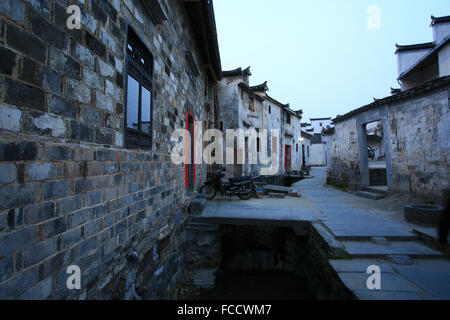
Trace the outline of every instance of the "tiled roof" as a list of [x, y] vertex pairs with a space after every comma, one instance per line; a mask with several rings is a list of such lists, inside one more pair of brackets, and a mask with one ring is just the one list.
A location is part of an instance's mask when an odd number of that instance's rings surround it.
[[259, 85], [250, 87], [250, 89], [256, 92], [265, 92], [269, 90], [269, 89], [267, 85], [267, 81], [265, 81], [265, 82]]
[[431, 25], [434, 25], [439, 23], [443, 23], [450, 22], [450, 16], [436, 17], [435, 18], [432, 14], [431, 18], [432, 22], [431, 21]]
[[352, 111], [346, 114], [341, 116], [337, 116], [333, 121], [335, 123], [345, 120], [363, 112], [373, 109], [386, 104], [399, 101], [417, 96], [428, 92], [433, 90], [450, 84], [450, 76], [445, 76], [447, 77], [442, 77], [435, 80], [430, 81], [424, 84], [402, 92], [398, 94], [386, 97], [382, 99], [377, 100], [374, 102]]
[[257, 100], [261, 102], [265, 100], [264, 99], [258, 95], [255, 94], [247, 85], [243, 83], [239, 83], [238, 86], [252, 98]]
[[250, 69], [250, 65], [249, 67], [243, 70], [242, 69], [241, 67], [238, 68], [233, 70], [227, 71], [223, 71], [222, 74], [223, 77], [227, 77], [242, 76], [242, 75], [249, 76], [251, 75]]
[[435, 47], [435, 43], [433, 42], [427, 42], [429, 43], [424, 43], [408, 45], [400, 45], [396, 44], [396, 48], [397, 48], [395, 53], [412, 50], [427, 49], [432, 49]]
[[198, 45], [199, 45], [202, 61], [209, 71], [213, 79], [220, 80], [222, 75], [222, 71], [220, 55], [218, 43], [217, 34], [213, 4], [212, 0], [200, 0], [198, 1], [190, 1], [183, 2], [184, 7], [191, 23], [193, 34]]

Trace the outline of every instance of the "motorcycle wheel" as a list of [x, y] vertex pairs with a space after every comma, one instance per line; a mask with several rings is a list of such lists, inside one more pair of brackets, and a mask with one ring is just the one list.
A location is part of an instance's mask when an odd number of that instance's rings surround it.
[[244, 191], [243, 193], [239, 193], [237, 194], [240, 199], [243, 200], [249, 200], [251, 198], [252, 194], [252, 190], [250, 189], [248, 190], [242, 190]]
[[211, 200], [215, 198], [216, 194], [216, 192], [215, 188], [211, 185], [203, 185], [200, 190], [199, 193], [203, 194], [205, 195], [207, 200]]

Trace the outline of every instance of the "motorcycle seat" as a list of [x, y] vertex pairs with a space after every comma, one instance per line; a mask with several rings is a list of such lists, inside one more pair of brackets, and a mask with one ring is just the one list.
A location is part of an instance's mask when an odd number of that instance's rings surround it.
[[251, 176], [247, 176], [245, 177], [233, 178], [229, 178], [229, 180], [231, 183], [235, 183], [247, 181], [249, 181], [253, 178]]

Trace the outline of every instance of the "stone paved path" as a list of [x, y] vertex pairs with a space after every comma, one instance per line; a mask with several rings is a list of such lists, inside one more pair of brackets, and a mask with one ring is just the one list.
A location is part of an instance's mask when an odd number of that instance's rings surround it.
[[[231, 220], [243, 223], [256, 222], [276, 223], [313, 222], [313, 227], [321, 226], [321, 234], [330, 243], [345, 250], [351, 258], [350, 260], [330, 260], [331, 265], [344, 283], [360, 299], [388, 299], [450, 299], [450, 260], [441, 253], [425, 245], [412, 230], [416, 229], [431, 235], [436, 234], [436, 230], [418, 227], [403, 221], [401, 213], [386, 209], [382, 200], [365, 199], [350, 193], [326, 186], [326, 168], [313, 168], [311, 174], [315, 178], [302, 180], [292, 186], [301, 192], [302, 198], [271, 199], [266, 197], [262, 199], [252, 199], [248, 201], [221, 199], [209, 202], [201, 218], [212, 221]], [[368, 277], [367, 268], [372, 265], [378, 265], [381, 270], [381, 290], [368, 290], [366, 283]], [[323, 228], [329, 235], [324, 235]]]
[[[439, 252], [427, 246], [417, 239], [412, 230], [421, 228], [403, 221], [401, 212], [391, 212], [378, 209], [381, 200], [364, 199], [350, 193], [344, 192], [334, 188], [324, 186], [326, 179], [326, 168], [313, 168], [311, 174], [316, 178], [298, 182], [295, 186], [300, 189], [302, 195], [314, 204], [322, 212], [321, 219], [323, 223], [330, 231], [336, 239], [340, 241], [352, 258], [351, 260], [331, 260], [330, 263], [345, 285], [354, 292], [359, 299], [369, 300], [424, 299], [450, 299], [450, 261]], [[381, 270], [381, 290], [368, 290], [366, 283], [368, 278], [367, 267], [372, 265], [378, 265]], [[429, 233], [436, 234], [436, 230], [424, 228]]]

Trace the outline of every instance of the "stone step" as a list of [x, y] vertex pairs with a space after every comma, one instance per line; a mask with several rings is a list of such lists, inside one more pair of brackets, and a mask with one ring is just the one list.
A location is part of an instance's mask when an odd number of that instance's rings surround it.
[[197, 269], [190, 272], [193, 282], [194, 285], [199, 288], [203, 289], [207, 289], [209, 290], [214, 288], [215, 284], [215, 280], [216, 276], [215, 275], [216, 269]]
[[[409, 235], [396, 235], [393, 231], [390, 235], [385, 235], [389, 233], [387, 231], [386, 234], [381, 235], [389, 241], [410, 241], [419, 240], [418, 236], [412, 233]], [[350, 235], [343, 235], [335, 236], [336, 239], [340, 241], [368, 241], [372, 240], [373, 236], [371, 235], [361, 235], [354, 234]]]
[[206, 206], [207, 200], [205, 199], [194, 199], [196, 200], [192, 200], [190, 204], [190, 210], [192, 215], [201, 215], [204, 210]]
[[281, 186], [273, 185], [266, 185], [263, 187], [265, 192], [274, 193], [281, 193], [288, 194], [292, 192], [296, 192], [296, 190], [294, 188]]
[[378, 200], [387, 197], [379, 194], [366, 191], [358, 191], [354, 193], [361, 197], [367, 198], [369, 199]]
[[282, 193], [276, 193], [272, 192], [268, 194], [269, 199], [270, 198], [283, 199], [286, 197], [286, 194]]
[[364, 187], [363, 190], [364, 191], [381, 195], [386, 196], [388, 196], [390, 194], [387, 188], [388, 187]]
[[434, 248], [438, 249], [443, 252], [447, 255], [450, 256], [450, 233], [448, 236], [446, 245], [441, 245], [438, 240], [437, 229], [433, 228], [416, 228], [418, 229], [413, 229], [413, 232], [423, 241], [428, 245]]
[[341, 241], [342, 244], [347, 252], [353, 257], [357, 257], [361, 258], [366, 257], [385, 257], [393, 255], [407, 255], [411, 257], [426, 257], [430, 258], [443, 256], [443, 254], [426, 246], [420, 242], [414, 241], [381, 241], [377, 242], [371, 241]]
[[204, 232], [215, 232], [219, 230], [219, 226], [216, 224], [208, 224], [196, 222], [193, 218], [192, 222], [189, 223], [187, 227], [187, 229], [195, 231]]

